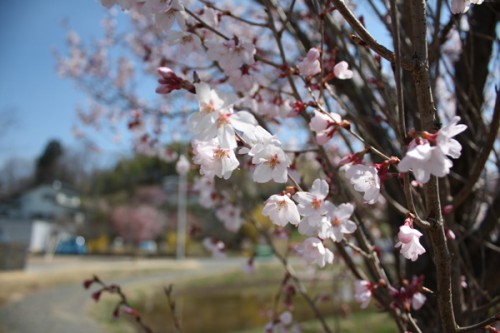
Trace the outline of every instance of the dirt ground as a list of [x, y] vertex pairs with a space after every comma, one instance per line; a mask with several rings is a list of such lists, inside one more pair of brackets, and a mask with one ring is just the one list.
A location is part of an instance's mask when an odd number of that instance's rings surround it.
[[82, 288], [82, 282], [96, 274], [102, 279], [108, 282], [118, 283], [124, 286], [141, 285], [153, 283], [166, 283], [178, 280], [183, 280], [207, 274], [218, 274], [236, 269], [242, 266], [244, 259], [237, 258], [226, 260], [204, 259], [191, 259], [179, 261], [172, 259], [125, 258], [105, 257], [61, 257], [48, 261], [43, 258], [35, 257], [30, 259], [25, 271], [4, 272], [0, 273], [0, 333], [25, 333], [40, 332], [63, 333], [99, 333], [103, 330], [88, 313], [88, 309], [93, 302], [90, 296], [91, 292]]

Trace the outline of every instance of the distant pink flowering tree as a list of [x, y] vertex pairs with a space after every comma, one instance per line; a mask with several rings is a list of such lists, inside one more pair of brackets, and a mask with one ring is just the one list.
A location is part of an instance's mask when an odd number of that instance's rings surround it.
[[[202, 206], [213, 209], [228, 231], [238, 233], [245, 220], [252, 223], [274, 249], [274, 236], [287, 237], [291, 250], [285, 255], [275, 252], [285, 267], [287, 276], [301, 291], [299, 278], [289, 267], [288, 256], [298, 255], [310, 264], [328, 269], [342, 259], [356, 281], [355, 298], [364, 308], [372, 299], [391, 316], [400, 332], [464, 332], [487, 329], [494, 332], [498, 317], [500, 226], [499, 155], [500, 99], [498, 91], [499, 60], [498, 29], [500, 3], [467, 0], [433, 1], [414, 0], [362, 1], [326, 0], [187, 1], [175, 0], [101, 0], [102, 4], [128, 13], [132, 32], [118, 33], [112, 19], [105, 22], [106, 36], [94, 47], [86, 48], [75, 33], [69, 33], [67, 57], [59, 56], [59, 73], [72, 78], [94, 98], [87, 112], [78, 112], [81, 122], [97, 129], [125, 121], [133, 134], [136, 151], [173, 161], [178, 157], [165, 151], [165, 143], [182, 138], [191, 143], [191, 167], [201, 175], [194, 181]], [[255, 203], [242, 185], [231, 180], [241, 176], [257, 187], [272, 183], [278, 190]], [[147, 75], [156, 77], [161, 100], [138, 95], [137, 85]], [[267, 332], [296, 326], [286, 311], [265, 327]], [[260, 228], [250, 212], [260, 206], [273, 223], [271, 230]], [[215, 237], [204, 244], [212, 253], [221, 257], [224, 247]], [[115, 58], [106, 50], [125, 48], [129, 57]], [[317, 316], [325, 332], [331, 331], [322, 315]], [[317, 310], [311, 295], [301, 292], [313, 309]], [[290, 233], [301, 235], [296, 244]]]
[[140, 242], [144, 241], [153, 240], [161, 234], [166, 224], [166, 217], [167, 216], [151, 205], [141, 204], [136, 206], [119, 206], [113, 210], [112, 217], [113, 226], [118, 235], [122, 237], [125, 240], [137, 246]]

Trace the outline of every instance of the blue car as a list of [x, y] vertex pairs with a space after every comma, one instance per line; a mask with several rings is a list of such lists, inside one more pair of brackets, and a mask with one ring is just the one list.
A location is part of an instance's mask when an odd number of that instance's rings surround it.
[[59, 243], [56, 248], [55, 253], [58, 254], [76, 254], [80, 255], [85, 254], [87, 253], [87, 249], [85, 243], [85, 239], [81, 236], [76, 236], [78, 237], [73, 237], [60, 242]]

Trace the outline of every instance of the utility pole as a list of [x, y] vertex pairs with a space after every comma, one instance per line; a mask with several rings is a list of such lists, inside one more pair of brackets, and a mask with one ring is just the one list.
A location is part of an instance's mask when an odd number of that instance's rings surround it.
[[186, 216], [187, 182], [187, 174], [179, 174], [178, 193], [178, 198], [177, 203], [178, 207], [177, 214], [177, 225], [176, 258], [180, 260], [185, 258], [186, 236]]

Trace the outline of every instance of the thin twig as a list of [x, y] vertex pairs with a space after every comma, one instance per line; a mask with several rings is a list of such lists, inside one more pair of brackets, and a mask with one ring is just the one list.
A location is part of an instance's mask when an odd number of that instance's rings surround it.
[[[339, 12], [359, 36], [371, 49], [384, 58], [392, 63], [394, 59], [394, 53], [379, 43], [375, 39], [365, 28], [352, 12], [345, 4], [344, 0], [331, 0], [331, 1]], [[409, 71], [413, 71], [414, 65], [409, 61], [402, 59], [402, 68]]]
[[496, 101], [495, 104], [493, 117], [490, 125], [489, 134], [486, 142], [483, 147], [479, 156], [477, 159], [475, 164], [467, 179], [467, 183], [463, 186], [461, 190], [454, 198], [452, 204], [455, 209], [463, 203], [468, 196], [469, 196], [482, 173], [485, 165], [492, 150], [496, 140], [500, 125], [500, 93], [497, 91]]

